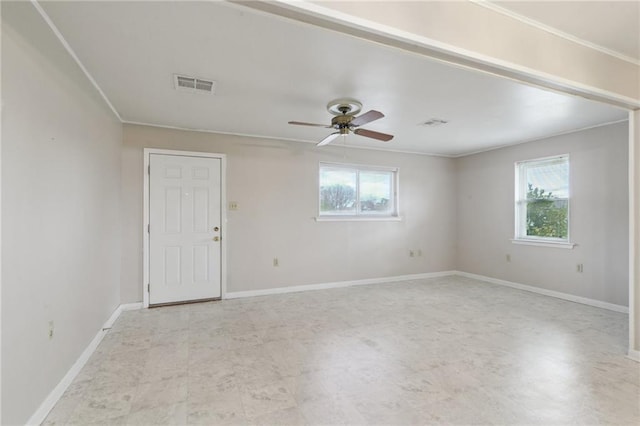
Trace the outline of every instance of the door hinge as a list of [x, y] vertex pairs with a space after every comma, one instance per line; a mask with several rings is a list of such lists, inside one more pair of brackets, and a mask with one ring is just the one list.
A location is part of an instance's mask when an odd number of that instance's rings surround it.
[[150, 292], [150, 283], [148, 283], [147, 290], [149, 294]]
[[148, 167], [148, 175], [150, 175], [150, 164]]
[[148, 224], [147, 231], [148, 229], [148, 233], [150, 233], [150, 224]]

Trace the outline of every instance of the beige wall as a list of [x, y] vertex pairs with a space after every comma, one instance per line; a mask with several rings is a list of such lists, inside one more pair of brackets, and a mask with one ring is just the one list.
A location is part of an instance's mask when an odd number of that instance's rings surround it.
[[[120, 158], [122, 127], [91, 85], [29, 2], [2, 2], [2, 338], [2, 425], [24, 424], [72, 366], [119, 304], [120, 212]], [[54, 321], [54, 337], [48, 338], [49, 321]]]
[[640, 117], [640, 111], [630, 112], [629, 119], [630, 123], [629, 132], [630, 148], [629, 152], [633, 159], [634, 166], [631, 170], [629, 177], [633, 184], [632, 189], [635, 194], [632, 198], [634, 202], [629, 214], [635, 217], [635, 228], [631, 238], [630, 251], [633, 255], [630, 259], [630, 270], [633, 274], [634, 278], [633, 282], [629, 289], [630, 295], [636, 301], [630, 311], [630, 349], [638, 352], [635, 355], [636, 358], [640, 357], [640, 222]]
[[[460, 270], [621, 305], [628, 306], [628, 181], [627, 177], [628, 139], [627, 123], [620, 123], [510, 147], [457, 159], [458, 181], [458, 241], [457, 264]], [[570, 232], [572, 242], [577, 244], [573, 250], [544, 247], [516, 245], [510, 241], [514, 234], [514, 162], [566, 153], [570, 154]], [[584, 263], [584, 273], [576, 273], [577, 263]], [[511, 254], [511, 263], [506, 262], [506, 254]]]
[[[141, 238], [143, 174], [143, 147], [224, 153], [228, 155], [227, 174], [227, 200], [239, 202], [239, 211], [228, 211], [228, 291], [232, 292], [449, 270], [455, 268], [455, 180], [454, 159], [337, 147], [317, 149], [314, 145], [129, 125], [125, 125], [122, 178], [124, 235], [128, 237], [123, 239], [122, 302], [142, 301], [142, 242]], [[399, 167], [401, 222], [316, 222], [318, 161], [357, 163]], [[422, 249], [422, 257], [409, 258], [408, 249]], [[272, 266], [274, 256], [279, 258], [280, 267]]]
[[[125, 125], [123, 157], [123, 237], [122, 302], [133, 302], [142, 300], [142, 244], [140, 231], [142, 220], [142, 148], [147, 147], [224, 153], [228, 155], [228, 199], [239, 202], [240, 210], [228, 212], [229, 292], [457, 269], [622, 305], [628, 305], [627, 123], [608, 126], [456, 159], [330, 147], [318, 151], [312, 145], [130, 125]], [[570, 153], [572, 192], [571, 217], [572, 241], [578, 244], [573, 250], [514, 245], [510, 240], [513, 236], [514, 161]], [[319, 161], [388, 165], [400, 167], [402, 222], [315, 222], [317, 203], [317, 169]], [[421, 248], [424, 253], [422, 258], [408, 258], [407, 250]], [[584, 263], [584, 273], [574, 271], [577, 263]], [[272, 257], [279, 257], [280, 267], [272, 267]], [[511, 263], [506, 262], [506, 253], [512, 255]]]

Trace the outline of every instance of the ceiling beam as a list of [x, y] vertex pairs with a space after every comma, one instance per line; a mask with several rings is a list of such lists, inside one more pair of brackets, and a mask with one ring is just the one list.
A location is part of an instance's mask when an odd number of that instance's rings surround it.
[[544, 88], [587, 98], [631, 110], [640, 109], [640, 66], [553, 34], [472, 2], [381, 2], [325, 1], [321, 2], [297, 1], [255, 1], [231, 0], [232, 3], [344, 33], [375, 42], [413, 52], [460, 67], [469, 68]]

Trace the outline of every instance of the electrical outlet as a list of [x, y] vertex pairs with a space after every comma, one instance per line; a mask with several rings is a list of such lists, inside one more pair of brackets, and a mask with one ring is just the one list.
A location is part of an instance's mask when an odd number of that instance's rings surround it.
[[409, 250], [409, 257], [415, 257], [415, 253], [414, 250]]
[[273, 258], [273, 265], [274, 267], [278, 267], [279, 265], [279, 261], [277, 257]]
[[506, 254], [506, 262], [511, 262], [511, 256], [510, 254]]
[[232, 202], [229, 202], [229, 210], [238, 210], [239, 208], [238, 202], [234, 201], [230, 201]]
[[581, 264], [577, 264], [576, 268], [576, 272], [581, 273], [583, 272], [583, 264], [579, 263]]
[[418, 257], [422, 256], [422, 251], [423, 250], [419, 249], [417, 251], [417, 256], [420, 256]]
[[54, 321], [52, 320], [50, 321], [49, 322], [49, 328], [48, 333], [49, 339], [52, 339], [54, 334]]

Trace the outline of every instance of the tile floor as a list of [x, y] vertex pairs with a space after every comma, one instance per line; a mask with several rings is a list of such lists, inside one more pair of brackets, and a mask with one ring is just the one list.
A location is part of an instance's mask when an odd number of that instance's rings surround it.
[[640, 365], [626, 358], [627, 315], [458, 277], [442, 278], [197, 304], [124, 312], [104, 341], [45, 421], [47, 425], [129, 424], [290, 425], [520, 424], [605, 424], [640, 425]]

